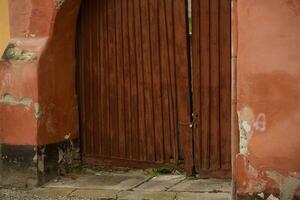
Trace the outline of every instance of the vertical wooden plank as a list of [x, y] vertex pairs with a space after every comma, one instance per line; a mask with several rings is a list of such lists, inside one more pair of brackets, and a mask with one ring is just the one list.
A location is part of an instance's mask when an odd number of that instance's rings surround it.
[[[83, 32], [85, 33], [83, 37], [84, 37], [85, 45], [86, 49], [84, 53], [84, 59], [85, 57], [84, 63], [87, 67], [87, 63], [88, 49], [88, 36], [89, 32], [90, 31], [86, 30]], [[86, 151], [87, 156], [89, 151], [88, 147], [89, 148], [87, 144], [88, 144], [88, 130], [89, 132], [88, 125], [89, 127], [88, 120], [88, 114], [86, 114], [85, 121], [85, 128], [86, 130], [84, 138], [85, 138], [86, 150]], [[85, 108], [86, 113], [88, 113], [88, 105], [87, 100], [88, 92], [88, 88], [85, 87], [85, 96], [83, 97], [85, 102], [86, 102], [84, 106]], [[84, 72], [84, 76], [87, 76], [88, 78], [87, 70], [86, 66], [83, 70]], [[88, 18], [86, 14], [85, 17], [85, 22], [87, 22]], [[85, 81], [85, 85], [88, 85], [88, 81]], [[85, 4], [85, 9], [87, 6], [87, 4]]]
[[230, 2], [219, 0], [193, 0], [193, 80], [194, 110], [199, 114], [199, 118], [194, 137], [195, 145], [195, 164], [196, 170], [200, 173], [209, 173], [217, 172], [221, 175], [231, 168], [230, 159], [230, 85], [230, 22]]
[[129, 59], [130, 65], [130, 82], [131, 94], [130, 92], [131, 98], [131, 121], [130, 121], [132, 129], [131, 129], [132, 154], [132, 158], [134, 159], [138, 159], [139, 155], [139, 145], [138, 140], [139, 142], [138, 127], [138, 105], [137, 84], [137, 69], [136, 56], [135, 25], [135, 20], [133, 0], [129, 0], [128, 3], [128, 18], [129, 40], [129, 49], [130, 55]]
[[161, 78], [162, 84], [161, 82], [162, 104], [162, 111], [163, 133], [163, 141], [165, 162], [168, 162], [170, 160], [172, 153], [171, 148], [171, 136], [170, 131], [171, 129], [170, 124], [169, 97], [169, 92], [171, 89], [170, 79], [168, 71], [169, 64], [168, 55], [167, 31], [166, 26], [165, 0], [159, 0], [158, 8], [159, 26], [159, 31], [160, 57], [161, 74], [162, 80]]
[[186, 5], [184, 0], [174, 0], [174, 21], [176, 25], [175, 27], [175, 52], [176, 72], [178, 108], [178, 118], [180, 138], [181, 139], [184, 151], [185, 169], [187, 175], [192, 175], [193, 164], [192, 141], [192, 130], [189, 125], [191, 121], [190, 105], [189, 90], [189, 73], [188, 56], [187, 52], [188, 46], [186, 12]]
[[119, 156], [119, 129], [118, 124], [119, 126], [118, 118], [119, 114], [118, 113], [118, 96], [117, 73], [117, 67], [116, 63], [117, 61], [116, 50], [117, 52], [116, 45], [116, 9], [115, 0], [110, 0], [108, 3], [108, 23], [109, 45], [109, 62], [110, 60], [109, 69], [109, 82], [110, 86], [109, 97], [110, 106], [109, 109], [110, 115], [109, 122], [109, 126], [111, 137], [111, 145], [110, 147], [112, 156], [117, 157]]
[[220, 114], [219, 116], [220, 110], [220, 95], [219, 84], [220, 78], [219, 73], [220, 75], [219, 67], [220, 69], [219, 58], [219, 49], [220, 51], [219, 42], [219, 0], [211, 0], [210, 3], [210, 62], [210, 91], [211, 89], [210, 96], [210, 114], [210, 144], [209, 142], [210, 148], [210, 170], [216, 170], [220, 169], [220, 150], [221, 152], [220, 145]]
[[201, 34], [201, 51], [200, 49], [201, 57], [201, 78], [200, 76], [201, 82], [201, 126], [202, 138], [201, 136], [202, 142], [201, 146], [202, 156], [202, 169], [209, 169], [209, 163], [210, 157], [209, 159], [210, 149], [209, 143], [210, 127], [210, 72], [210, 54], [210, 20], [209, 16], [210, 10], [209, 0], [201, 0], [200, 3], [200, 20], [201, 28], [200, 26]]
[[143, 60], [144, 70], [145, 86], [144, 90], [145, 98], [145, 111], [146, 129], [148, 133], [147, 138], [147, 157], [148, 161], [155, 161], [155, 147], [154, 143], [155, 139], [154, 132], [153, 112], [152, 89], [152, 79], [151, 75], [152, 75], [151, 61], [150, 38], [149, 10], [148, 0], [141, 0], [141, 9], [142, 17], [141, 15], [142, 25], [142, 38]]
[[170, 81], [171, 87], [171, 91], [169, 95], [169, 98], [171, 102], [170, 108], [171, 122], [171, 139], [173, 146], [173, 157], [175, 162], [177, 163], [179, 159], [179, 149], [180, 149], [178, 141], [179, 141], [178, 130], [177, 109], [177, 95], [176, 82], [176, 78], [175, 51], [175, 38], [174, 17], [173, 19], [174, 13], [174, 4], [173, 0], [166, 0], [165, 10], [166, 14], [166, 23], [168, 38], [168, 49], [169, 71]]
[[230, 169], [231, 165], [231, 122], [230, 118], [231, 118], [230, 114], [231, 110], [231, 16], [231, 4], [227, 1], [221, 1], [220, 4], [220, 60], [221, 64], [220, 71], [221, 76], [220, 78], [221, 110], [220, 114], [221, 120], [221, 140], [222, 150], [221, 155], [222, 165], [222, 169]]
[[158, 14], [158, 0], [149, 0], [150, 24], [150, 35], [151, 49], [152, 71], [153, 93], [153, 97], [152, 101], [155, 106], [154, 111], [155, 144], [156, 158], [157, 161], [162, 162], [163, 158], [163, 137], [162, 120], [162, 116], [161, 93], [161, 74], [159, 52], [159, 45]]
[[104, 1], [99, 1], [100, 3], [100, 30], [101, 52], [101, 62], [100, 77], [101, 87], [100, 91], [101, 99], [100, 111], [99, 115], [101, 115], [101, 143], [101, 155], [106, 155], [106, 146], [107, 142], [105, 140], [107, 132], [106, 121], [107, 121], [105, 113], [106, 101], [106, 83], [105, 79], [106, 75], [106, 65], [107, 67], [106, 58], [106, 49], [107, 51], [106, 44], [106, 33], [104, 28], [106, 24], [105, 17], [106, 14], [105, 11], [106, 6]]
[[121, 158], [125, 158], [126, 156], [125, 151], [126, 153], [125, 140], [125, 119], [124, 114], [125, 116], [124, 109], [124, 86], [124, 65], [123, 54], [124, 50], [123, 45], [123, 40], [122, 35], [123, 37], [122, 22], [122, 5], [121, 0], [115, 0], [116, 2], [116, 47], [117, 53], [116, 51], [117, 59], [117, 73], [118, 101], [118, 117], [119, 131], [118, 129], [119, 137], [119, 157]]
[[[110, 144], [114, 144], [115, 136], [116, 135], [115, 126], [114, 121], [115, 123], [114, 114], [114, 109], [116, 105], [114, 101], [114, 90], [115, 86], [114, 67], [114, 59], [115, 61], [114, 54], [114, 31], [113, 26], [114, 28], [113, 22], [114, 24], [113, 11], [113, 2], [112, 0], [108, 0], [106, 1], [107, 5], [106, 4], [107, 12], [107, 37], [108, 48], [107, 50], [108, 54], [108, 58], [107, 62], [109, 67], [107, 69], [108, 98], [108, 136], [107, 140], [108, 140]], [[113, 145], [109, 145], [109, 148], [110, 156], [114, 156], [115, 152], [114, 151]]]
[[[91, 57], [92, 51], [92, 32], [91, 27], [92, 29], [91, 22], [91, 15], [88, 15], [88, 25], [89, 23], [88, 30], [88, 39], [87, 37], [88, 43], [88, 48], [87, 61], [87, 65], [92, 65], [92, 55]], [[92, 133], [93, 127], [92, 118], [89, 114], [88, 116], [88, 130], [87, 134], [88, 150], [88, 154], [92, 155], [93, 148], [92, 141]], [[91, 79], [88, 79], [87, 84], [88, 86], [87, 90], [88, 96], [87, 94], [88, 109], [88, 113], [91, 113], [92, 107], [91, 96], [92, 98], [92, 88], [90, 87], [91, 85]], [[91, 77], [91, 68], [87, 68], [87, 71], [88, 77]], [[88, 3], [88, 8], [90, 9], [91, 2], [89, 0]]]
[[82, 5], [81, 8], [80, 16], [79, 21], [80, 19], [79, 26], [79, 35], [77, 39], [78, 41], [77, 46], [79, 53], [79, 66], [78, 64], [79, 72], [79, 89], [80, 109], [80, 122], [81, 128], [80, 126], [81, 133], [82, 147], [83, 154], [85, 157], [86, 153], [86, 125], [85, 120], [86, 122], [85, 99], [85, 72], [84, 68], [85, 64], [85, 50], [84, 52], [85, 46], [85, 33], [83, 23], [85, 19], [86, 16], [84, 10], [85, 12], [85, 5]]
[[132, 141], [131, 135], [132, 131], [131, 124], [131, 92], [130, 87], [131, 89], [130, 82], [130, 65], [129, 56], [130, 58], [129, 51], [129, 40], [128, 19], [128, 0], [124, 0], [122, 1], [123, 27], [123, 38], [124, 58], [124, 83], [125, 99], [124, 103], [125, 109], [125, 114], [126, 114], [125, 118], [126, 140], [126, 156], [127, 158], [131, 158], [132, 152], [132, 145], [131, 141]]
[[99, 115], [100, 97], [99, 92], [100, 94], [100, 75], [101, 77], [100, 70], [100, 59], [101, 51], [100, 47], [99, 20], [99, 2], [96, 2], [94, 6], [94, 17], [93, 15], [94, 21], [93, 20], [94, 30], [94, 34], [95, 32], [94, 41], [95, 45], [94, 49], [95, 53], [93, 57], [95, 59], [94, 63], [95, 71], [94, 70], [95, 75], [94, 84], [93, 82], [94, 88], [94, 93], [96, 94], [95, 101], [95, 107], [94, 105], [95, 112], [93, 113], [94, 121], [94, 143], [95, 147], [94, 154], [97, 155], [100, 153], [101, 149], [100, 126], [98, 125], [101, 123], [101, 119]]
[[200, 41], [201, 41], [200, 35], [201, 37], [200, 22], [200, 0], [193, 0], [192, 3], [192, 55], [193, 81], [193, 104], [194, 114], [197, 119], [194, 129], [194, 153], [195, 169], [198, 173], [201, 169], [202, 165], [201, 158], [202, 160], [201, 151], [201, 140], [202, 142], [201, 133], [201, 97], [201, 64], [200, 66], [201, 58], [201, 45]]
[[141, 4], [140, 0], [134, 0], [134, 4], [135, 34], [135, 38], [136, 44], [135, 49], [136, 47], [136, 60], [137, 74], [138, 106], [138, 124], [139, 142], [138, 140], [139, 146], [139, 159], [145, 161], [147, 158], [147, 148], [145, 148], [147, 145], [146, 140], [147, 134], [146, 136], [145, 124], [144, 93], [144, 75], [143, 56], [142, 45], [141, 14]]
[[[111, 150], [110, 146], [111, 142], [109, 124], [110, 115], [109, 110], [110, 105], [109, 98], [110, 92], [109, 73], [109, 69], [108, 67], [104, 67], [104, 94], [103, 98], [105, 99], [103, 107], [104, 107], [104, 111], [103, 113], [105, 125], [103, 126], [105, 127], [104, 134], [105, 137], [103, 138], [106, 142], [105, 143], [105, 156], [111, 156]], [[109, 66], [109, 51], [108, 22], [108, 1], [110, 0], [105, 0], [104, 3], [104, 11], [103, 16], [104, 26], [103, 31], [104, 29], [104, 34], [105, 52], [105, 66]]]
[[[96, 48], [97, 44], [95, 40], [94, 33], [96, 29], [95, 28], [96, 12], [95, 7], [92, 7], [93, 2], [90, 2], [90, 9], [92, 12], [90, 20], [90, 47], [91, 49], [90, 56], [91, 65], [94, 66], [90, 68], [90, 76], [88, 77], [91, 77], [90, 82], [90, 88], [91, 92], [90, 101], [91, 110], [95, 109], [97, 107], [97, 103], [94, 99], [98, 98], [96, 93], [95, 95], [96, 85], [97, 76], [96, 73], [97, 64], [96, 53]], [[92, 154], [96, 156], [97, 146], [96, 148], [98, 142], [96, 141], [97, 135], [97, 128], [96, 123], [97, 125], [97, 119], [96, 114], [94, 111], [91, 115], [91, 144]]]

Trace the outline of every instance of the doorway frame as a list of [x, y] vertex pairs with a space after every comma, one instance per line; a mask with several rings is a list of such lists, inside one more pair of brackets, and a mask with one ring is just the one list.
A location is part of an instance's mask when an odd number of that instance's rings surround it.
[[[230, 131], [231, 137], [231, 168], [232, 190], [232, 200], [236, 199], [236, 156], [239, 151], [239, 130], [238, 126], [237, 103], [237, 53], [238, 43], [237, 45], [238, 35], [237, 27], [238, 23], [238, 15], [237, 0], [228, 0], [231, 6], [231, 62], [231, 116], [231, 133]], [[112, 163], [108, 160], [104, 159], [102, 164], [108, 164]], [[99, 164], [97, 160], [90, 159], [91, 163]], [[154, 167], [159, 167], [159, 165], [149, 164], [145, 166]], [[134, 164], [139, 168], [139, 163]], [[80, 133], [80, 139], [82, 136], [81, 131]], [[82, 150], [82, 143], [81, 148]], [[169, 166], [172, 167], [172, 165]]]

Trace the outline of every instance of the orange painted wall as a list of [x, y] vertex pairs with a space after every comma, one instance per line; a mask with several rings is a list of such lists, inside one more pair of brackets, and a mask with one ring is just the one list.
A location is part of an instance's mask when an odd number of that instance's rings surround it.
[[240, 137], [240, 153], [237, 157], [237, 188], [239, 194], [247, 194], [263, 192], [281, 193], [282, 200], [290, 192], [283, 188], [293, 188], [300, 183], [300, 1], [296, 0], [237, 0], [237, 7], [237, 53], [237, 95]]
[[[11, 43], [15, 44], [18, 49], [31, 52], [35, 55], [35, 59], [30, 61], [18, 60], [0, 60], [0, 143], [15, 145], [41, 145], [65, 141], [67, 139], [79, 137], [78, 122], [77, 101], [75, 87], [75, 70], [76, 66], [75, 49], [76, 21], [80, 3], [80, 0], [66, 0], [62, 1], [44, 0], [23, 0], [19, 1], [9, 1], [10, 29]], [[17, 105], [13, 105], [4, 98], [8, 93], [17, 103]], [[23, 98], [31, 100], [30, 105], [25, 106], [19, 103]]]

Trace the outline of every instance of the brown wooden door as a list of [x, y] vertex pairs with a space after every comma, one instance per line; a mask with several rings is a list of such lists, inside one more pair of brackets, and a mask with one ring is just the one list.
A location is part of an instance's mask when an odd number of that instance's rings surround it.
[[219, 177], [231, 175], [231, 133], [230, 120], [231, 116], [230, 112], [231, 108], [231, 28], [230, 20], [231, 22], [230, 0], [192, 0], [193, 36], [192, 41], [193, 55], [192, 59], [193, 65], [193, 98], [195, 123], [194, 132], [194, 159], [196, 172], [202, 176], [215, 176]]
[[187, 14], [185, 0], [83, 0], [82, 4], [78, 30], [79, 86], [81, 126], [84, 160], [93, 163], [109, 163], [131, 167], [141, 167], [165, 165], [177, 165], [180, 159], [185, 158], [187, 172], [192, 173], [192, 137], [191, 130], [188, 125], [190, 121], [190, 99], [188, 53], [188, 39], [186, 19]]
[[[231, 162], [230, 134], [231, 82], [230, 57], [230, 0], [192, 0], [193, 35], [190, 49], [188, 40], [187, 13], [187, 0], [83, 0], [78, 29], [78, 36], [79, 86], [81, 126], [84, 160], [93, 163], [120, 165], [131, 167], [176, 166], [183, 160], [187, 174], [192, 174], [193, 170], [201, 176], [214, 176], [219, 177], [230, 176]], [[192, 48], [192, 61], [189, 63], [189, 52]]]

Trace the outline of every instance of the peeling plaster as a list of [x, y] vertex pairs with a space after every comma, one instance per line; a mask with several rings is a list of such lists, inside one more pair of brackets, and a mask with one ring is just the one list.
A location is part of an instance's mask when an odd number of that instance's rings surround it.
[[41, 108], [39, 103], [34, 103], [35, 113], [35, 118], [38, 120], [42, 115], [42, 113]]
[[30, 107], [32, 103], [33, 102], [31, 98], [21, 98], [20, 100], [16, 99], [13, 95], [7, 93], [3, 95], [0, 98], [0, 102], [1, 104], [5, 104], [13, 106], [21, 105], [23, 106]]
[[266, 199], [269, 200], [278, 200], [280, 199], [272, 195], [271, 195]]
[[239, 122], [240, 138], [240, 153], [244, 155], [247, 155], [248, 153], [248, 146], [247, 148], [248, 143], [248, 139], [249, 135], [251, 132], [251, 127], [247, 121], [241, 121]]
[[246, 106], [238, 112], [239, 129], [240, 137], [240, 154], [244, 155], [248, 155], [248, 143], [254, 132], [259, 133], [263, 133], [266, 131], [267, 127], [267, 117], [265, 113], [260, 113], [256, 115], [250, 107]]
[[300, 186], [300, 179], [299, 179], [292, 177], [286, 177], [280, 185], [281, 194], [280, 197], [281, 200], [289, 200], [293, 199], [294, 195], [295, 195], [296, 191]]
[[17, 61], [22, 61], [27, 62], [35, 60], [37, 57], [35, 52], [31, 52], [27, 50], [21, 49], [15, 46], [17, 45], [13, 44], [9, 44], [3, 54], [2, 58], [6, 60]]
[[55, 3], [56, 10], [57, 8], [59, 10], [63, 4], [64, 4], [65, 0], [56, 0]]
[[264, 192], [266, 188], [267, 184], [267, 181], [260, 178], [260, 174], [258, 170], [253, 166], [252, 166], [250, 162], [248, 160], [248, 170], [247, 168], [248, 173], [252, 178], [249, 180], [248, 185], [248, 191], [253, 191], [252, 194], [253, 196], [253, 193]]
[[[247, 160], [247, 171], [248, 181], [243, 183], [244, 190], [247, 194], [251, 195], [255, 195], [264, 199], [275, 200], [279, 199], [282, 200], [293, 200], [295, 195], [297, 191], [300, 187], [300, 174], [296, 172], [291, 172], [287, 174], [281, 174], [275, 171], [260, 170], [253, 166], [249, 160]], [[271, 194], [267, 192], [270, 184], [277, 188], [280, 190], [279, 198], [274, 196], [279, 194]]]
[[245, 107], [240, 111], [238, 113], [239, 126], [240, 138], [240, 154], [244, 155], [248, 155], [248, 141], [252, 134], [252, 126], [254, 119], [253, 121], [253, 116], [254, 116], [253, 112], [249, 107]]
[[269, 171], [268, 170], [267, 175], [275, 181], [280, 185], [280, 200], [292, 200], [297, 190], [300, 186], [300, 181], [299, 177], [291, 176], [285, 176], [273, 171]]

